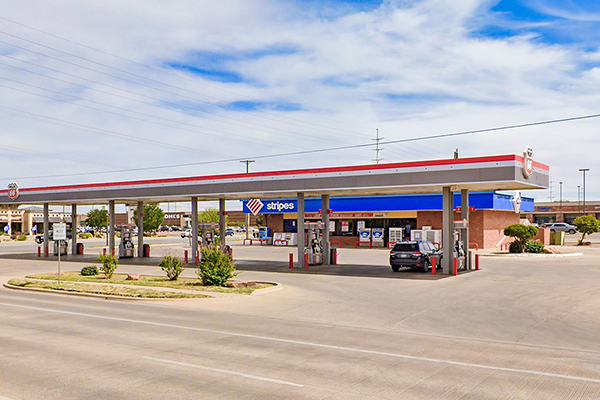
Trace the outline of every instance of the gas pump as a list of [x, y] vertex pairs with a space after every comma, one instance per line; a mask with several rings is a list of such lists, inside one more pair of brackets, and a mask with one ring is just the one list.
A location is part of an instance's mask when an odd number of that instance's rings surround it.
[[304, 252], [308, 257], [308, 265], [319, 265], [323, 264], [323, 249], [321, 240], [322, 238], [322, 232], [324, 226], [322, 222], [316, 222], [314, 223], [305, 223], [305, 238], [304, 243], [305, 245]]
[[198, 239], [201, 244], [207, 247], [211, 246], [215, 241], [216, 233], [217, 227], [218, 229], [218, 224], [214, 223], [198, 223], [198, 228], [201, 233]]
[[462, 220], [460, 221], [454, 221], [454, 229], [453, 233], [454, 245], [454, 258], [457, 259], [457, 269], [459, 270], [467, 268], [466, 259], [466, 254], [464, 242], [464, 238], [468, 229], [469, 225], [468, 220]]
[[134, 245], [131, 239], [132, 233], [130, 228], [122, 225], [121, 230], [121, 241], [119, 245], [119, 258], [133, 258], [134, 254]]

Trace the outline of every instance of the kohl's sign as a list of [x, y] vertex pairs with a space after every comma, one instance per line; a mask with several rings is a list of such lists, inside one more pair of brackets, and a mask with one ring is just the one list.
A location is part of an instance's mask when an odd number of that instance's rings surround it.
[[[259, 209], [257, 213], [293, 213], [297, 212], [297, 200], [261, 200], [263, 206]], [[248, 201], [243, 201], [243, 208], [245, 213], [251, 212], [248, 207]]]

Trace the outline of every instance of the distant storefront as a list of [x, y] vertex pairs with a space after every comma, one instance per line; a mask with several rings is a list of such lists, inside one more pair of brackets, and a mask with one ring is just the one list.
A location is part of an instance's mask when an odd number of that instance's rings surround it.
[[588, 215], [600, 218], [600, 201], [586, 201], [585, 205], [581, 202], [576, 202], [564, 201], [562, 202], [556, 201], [554, 202], [536, 202], [534, 210], [527, 212], [522, 212], [522, 217], [527, 218], [530, 222], [539, 224], [539, 225], [556, 222], [563, 222], [572, 223], [579, 216]]
[[[389, 241], [389, 228], [403, 228], [405, 237], [409, 237], [412, 229], [420, 229], [424, 226], [433, 229], [442, 229], [442, 193], [430, 194], [373, 196], [335, 197], [330, 198], [330, 240], [340, 242], [343, 247], [353, 247], [358, 240], [358, 231], [362, 228], [383, 228], [385, 241]], [[469, 194], [470, 216], [470, 243], [477, 243], [479, 247], [486, 248], [494, 247], [502, 238], [504, 227], [514, 223], [519, 223], [520, 215], [514, 208], [530, 212], [534, 210], [534, 199], [492, 192], [474, 192]], [[263, 216], [264, 225], [270, 227], [272, 232], [292, 233], [297, 231], [297, 199], [284, 199], [282, 200], [261, 200], [262, 205], [256, 214]], [[321, 220], [321, 198], [306, 198], [305, 203], [305, 218], [308, 222]], [[461, 202], [460, 193], [454, 194], [455, 220], [461, 220], [459, 209]], [[248, 201], [243, 201], [243, 211], [249, 214]]]

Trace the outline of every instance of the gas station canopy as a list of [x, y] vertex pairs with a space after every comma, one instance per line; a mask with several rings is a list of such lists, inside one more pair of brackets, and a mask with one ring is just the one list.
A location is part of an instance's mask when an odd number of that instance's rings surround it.
[[0, 191], [0, 204], [47, 204], [60, 205], [105, 203], [112, 201], [117, 203], [190, 201], [194, 197], [201, 201], [225, 199], [230, 200], [243, 200], [253, 198], [286, 198], [303, 192], [307, 198], [325, 195], [343, 196], [348, 195], [369, 195], [442, 192], [444, 187], [449, 187], [452, 192], [461, 190], [478, 191], [547, 189], [549, 184], [549, 167], [518, 155], [482, 157], [340, 167], [234, 174], [88, 184], [32, 188], [19, 188], [18, 198], [12, 199], [8, 196], [9, 190]]

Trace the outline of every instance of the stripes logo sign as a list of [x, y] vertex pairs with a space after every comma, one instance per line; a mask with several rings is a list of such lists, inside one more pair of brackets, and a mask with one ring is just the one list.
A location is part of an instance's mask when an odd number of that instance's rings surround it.
[[260, 211], [263, 208], [264, 204], [260, 199], [253, 199], [248, 202], [247, 206], [249, 210], [254, 214], [252, 215], [257, 215]]

